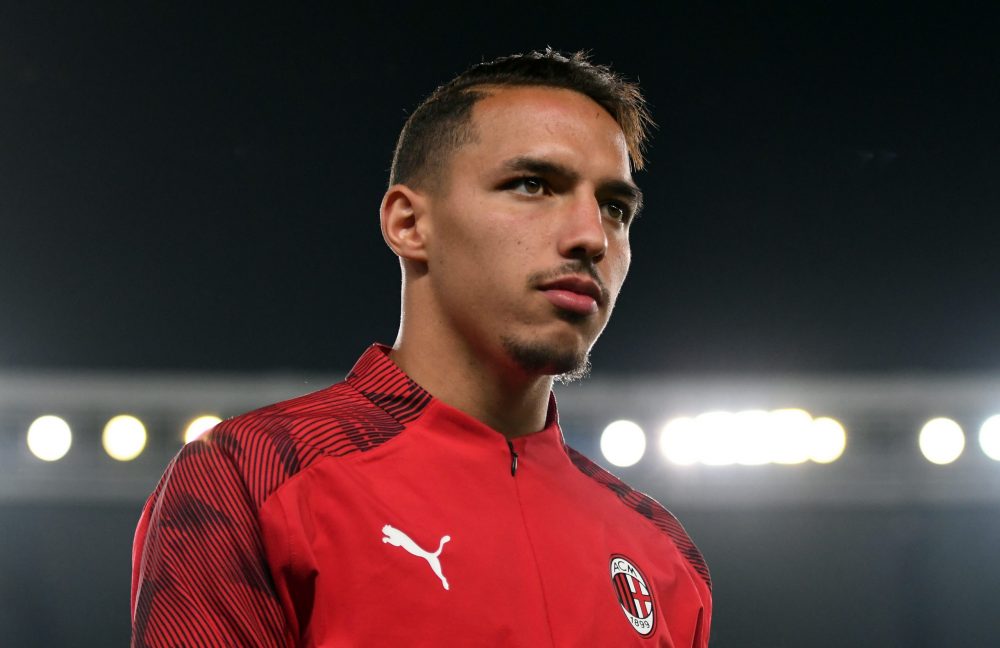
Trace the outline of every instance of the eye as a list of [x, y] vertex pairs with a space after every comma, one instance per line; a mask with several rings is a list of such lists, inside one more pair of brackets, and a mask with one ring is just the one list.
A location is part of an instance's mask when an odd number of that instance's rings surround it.
[[527, 176], [518, 178], [508, 183], [507, 188], [517, 190], [521, 193], [534, 196], [543, 194], [546, 187], [545, 181], [538, 177], [529, 177]]
[[631, 216], [631, 209], [622, 203], [614, 201], [603, 204], [603, 208], [608, 217], [615, 221], [626, 225], [630, 220]]

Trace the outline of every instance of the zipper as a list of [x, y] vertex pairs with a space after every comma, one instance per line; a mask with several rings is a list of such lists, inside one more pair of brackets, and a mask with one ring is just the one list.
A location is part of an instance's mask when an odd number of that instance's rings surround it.
[[509, 448], [511, 456], [511, 476], [514, 477], [516, 473], [518, 465], [518, 455], [515, 450], [512, 442], [508, 439], [507, 444]]
[[[551, 619], [549, 596], [543, 581], [534, 539], [526, 517], [525, 506], [525, 493], [521, 490], [533, 488], [531, 478], [527, 482], [523, 476], [521, 480], [513, 479], [512, 490], [520, 516], [523, 536], [528, 546], [528, 551], [525, 560], [533, 565], [536, 578], [538, 591], [546, 619]], [[519, 455], [512, 440], [506, 439], [510, 455], [511, 478], [515, 478], [519, 462]], [[548, 630], [549, 642], [543, 645], [553, 648], [557, 645], [552, 635], [553, 631], [550, 624], [545, 624]]]

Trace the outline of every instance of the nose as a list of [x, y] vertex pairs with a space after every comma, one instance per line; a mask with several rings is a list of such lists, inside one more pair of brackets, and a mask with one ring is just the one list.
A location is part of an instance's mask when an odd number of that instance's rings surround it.
[[561, 228], [559, 243], [559, 251], [562, 256], [568, 258], [589, 260], [596, 262], [603, 258], [607, 250], [608, 240], [600, 205], [593, 195], [587, 196], [574, 196], [567, 208]]

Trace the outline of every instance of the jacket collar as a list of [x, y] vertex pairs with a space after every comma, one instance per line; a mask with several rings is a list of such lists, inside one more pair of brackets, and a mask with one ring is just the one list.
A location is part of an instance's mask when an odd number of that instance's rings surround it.
[[[385, 411], [401, 424], [405, 424], [419, 418], [432, 403], [439, 407], [454, 409], [436, 399], [407, 375], [389, 356], [392, 347], [376, 342], [366, 349], [347, 376], [346, 382], [377, 406]], [[545, 424], [542, 431], [558, 426], [558, 413], [555, 395], [550, 392]]]

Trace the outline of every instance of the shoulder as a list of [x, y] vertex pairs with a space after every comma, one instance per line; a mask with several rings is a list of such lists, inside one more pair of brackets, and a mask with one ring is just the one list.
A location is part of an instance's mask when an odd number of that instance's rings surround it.
[[224, 420], [201, 438], [187, 445], [177, 457], [177, 462], [204, 461], [211, 456], [215, 463], [225, 461], [240, 475], [250, 496], [258, 507], [284, 482], [321, 459], [368, 451], [392, 439], [404, 429], [405, 424], [349, 382], [345, 381], [315, 392], [274, 404]]
[[690, 566], [704, 581], [711, 591], [711, 577], [706, 563], [701, 553], [677, 518], [657, 501], [645, 494], [632, 488], [627, 484], [572, 447], [565, 446], [571, 462], [585, 475], [601, 486], [608, 489], [616, 495], [623, 505], [639, 514], [667, 536]]

